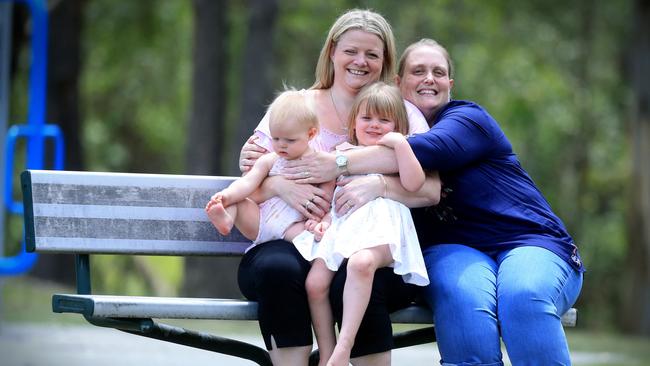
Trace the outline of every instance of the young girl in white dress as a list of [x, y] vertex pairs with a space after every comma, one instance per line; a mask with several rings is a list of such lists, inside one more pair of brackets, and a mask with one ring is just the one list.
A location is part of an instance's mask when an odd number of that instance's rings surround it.
[[[355, 337], [369, 301], [375, 270], [384, 267], [392, 267], [395, 273], [403, 276], [405, 282], [421, 286], [429, 285], [429, 281], [412, 218], [409, 209], [399, 202], [380, 197], [340, 217], [336, 213], [336, 207], [332, 207], [330, 214], [319, 223], [306, 222], [310, 232], [303, 232], [294, 239], [295, 246], [305, 258], [313, 261], [306, 283], [316, 338], [319, 346], [321, 365], [335, 366], [348, 364]], [[415, 192], [424, 184], [425, 174], [422, 169], [404, 136], [409, 131], [406, 110], [398, 88], [378, 81], [362, 90], [357, 97], [351, 111], [349, 122], [349, 140], [354, 144], [346, 143], [337, 146], [337, 150], [356, 148], [353, 144], [366, 146], [380, 144], [395, 149], [399, 168], [400, 182], [407, 191]], [[335, 273], [345, 258], [348, 258], [346, 279], [343, 297], [344, 307], [338, 343], [335, 337], [332, 314], [328, 297], [330, 284]]]
[[[258, 204], [248, 198], [260, 185], [267, 176], [280, 174], [282, 169], [288, 160], [296, 159], [314, 150], [308, 143], [318, 134], [318, 119], [306, 93], [299, 91], [289, 90], [280, 94], [269, 107], [269, 125], [273, 151], [259, 158], [247, 174], [234, 182], [228, 187], [212, 196], [205, 209], [211, 222], [223, 236], [229, 234], [234, 224], [244, 236], [253, 241], [253, 245], [277, 239], [291, 240], [304, 230], [306, 217], [277, 196]], [[334, 182], [321, 184], [321, 188], [328, 189], [330, 193], [334, 188]]]

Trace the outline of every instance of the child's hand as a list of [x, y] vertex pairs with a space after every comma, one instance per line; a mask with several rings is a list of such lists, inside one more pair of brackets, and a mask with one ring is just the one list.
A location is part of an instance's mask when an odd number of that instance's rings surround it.
[[315, 230], [314, 232], [316, 225], [320, 222], [312, 219], [308, 219], [305, 223], [304, 225], [305, 229], [306, 230], [312, 233], [315, 233]]
[[406, 142], [406, 137], [403, 135], [397, 132], [389, 132], [383, 136], [378, 140], [378, 144], [380, 144], [391, 148], [395, 148], [395, 146], [401, 143]]
[[314, 239], [319, 242], [322, 238], [326, 230], [329, 228], [330, 224], [329, 222], [322, 221], [316, 225], [313, 232], [314, 234]]

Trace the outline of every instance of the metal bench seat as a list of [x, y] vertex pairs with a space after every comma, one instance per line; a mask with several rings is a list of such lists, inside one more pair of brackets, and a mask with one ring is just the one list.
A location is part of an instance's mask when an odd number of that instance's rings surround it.
[[[267, 351], [255, 345], [219, 336], [158, 323], [153, 319], [257, 320], [257, 303], [242, 300], [170, 297], [99, 295], [92, 294], [91, 285], [90, 256], [98, 254], [191, 256], [241, 256], [251, 243], [236, 230], [225, 236], [220, 235], [209, 222], [203, 208], [213, 193], [227, 187], [236, 177], [223, 177], [29, 170], [21, 175], [25, 216], [25, 237], [27, 250], [42, 253], [67, 253], [76, 255], [77, 294], [54, 294], [52, 300], [53, 312], [82, 314], [91, 324], [112, 328], [138, 335], [244, 358], [261, 365], [270, 366], [271, 362]], [[394, 333], [394, 347], [399, 348], [436, 341], [431, 311], [423, 306], [414, 305], [391, 314], [392, 323], [420, 324], [425, 327]], [[564, 326], [575, 326], [577, 311], [572, 309], [561, 318]], [[318, 363], [318, 354], [315, 350], [310, 359], [310, 366]]]
[[[251, 301], [227, 299], [168, 297], [152, 297], [101, 295], [54, 294], [52, 301], [53, 311], [59, 313], [78, 313], [90, 317], [119, 318], [191, 319], [236, 320], [257, 320], [257, 303]], [[432, 323], [432, 313], [427, 307], [414, 305], [391, 314], [391, 318], [394, 323], [428, 324]], [[567, 326], [575, 326], [578, 311], [573, 307], [562, 316], [562, 325]]]

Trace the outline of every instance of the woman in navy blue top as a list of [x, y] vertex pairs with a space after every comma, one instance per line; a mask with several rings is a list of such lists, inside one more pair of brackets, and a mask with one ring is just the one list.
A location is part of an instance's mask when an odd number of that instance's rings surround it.
[[[500, 340], [504, 342], [511, 362], [516, 365], [567, 365], [571, 363], [566, 338], [559, 318], [575, 303], [582, 286], [584, 268], [576, 246], [561, 220], [553, 213], [548, 203], [522, 166], [498, 123], [484, 108], [472, 102], [450, 99], [453, 66], [447, 51], [434, 40], [424, 39], [409, 46], [400, 59], [397, 81], [404, 97], [423, 113], [431, 128], [428, 132], [410, 137], [409, 142], [424, 170], [438, 170], [446, 192], [438, 206], [412, 210], [431, 283], [426, 289], [424, 297], [433, 310], [438, 345], [444, 365], [503, 365]], [[333, 157], [322, 154], [306, 160], [295, 169], [308, 172], [310, 177], [298, 181], [311, 183], [345, 173], [394, 172], [396, 165], [391, 150], [373, 147], [346, 153], [343, 168], [339, 157], [338, 167]], [[362, 205], [376, 189], [369, 189], [371, 182], [348, 184], [337, 199], [355, 205]]]

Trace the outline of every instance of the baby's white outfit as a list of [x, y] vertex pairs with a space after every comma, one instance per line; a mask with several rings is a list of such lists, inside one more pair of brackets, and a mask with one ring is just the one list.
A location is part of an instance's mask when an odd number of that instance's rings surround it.
[[[317, 258], [322, 258], [330, 270], [336, 271], [344, 259], [362, 249], [383, 245], [388, 245], [394, 261], [391, 265], [395, 273], [402, 276], [405, 282], [421, 286], [429, 285], [429, 281], [417, 235], [410, 211], [405, 205], [393, 200], [378, 197], [357, 209], [340, 217], [336, 215], [336, 208], [332, 207], [331, 212], [332, 220], [331, 224], [324, 234], [320, 242], [315, 241], [312, 233], [304, 231], [293, 240], [294, 245], [304, 258], [311, 261]], [[340, 187], [336, 187], [335, 196]]]
[[[260, 214], [260, 219], [258, 235], [251, 246], [247, 250], [258, 244], [278, 239], [283, 239], [285, 231], [294, 223], [305, 220], [305, 217], [298, 211], [277, 196], [275, 196], [259, 204]], [[269, 176], [279, 175], [288, 161], [282, 157], [278, 157], [269, 172]]]

